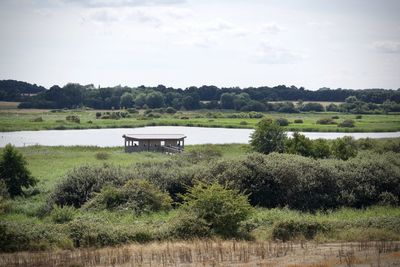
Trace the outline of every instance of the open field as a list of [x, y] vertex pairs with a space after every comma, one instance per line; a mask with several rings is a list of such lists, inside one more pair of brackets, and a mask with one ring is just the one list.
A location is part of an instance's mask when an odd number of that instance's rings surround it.
[[[180, 111], [175, 114], [163, 114], [153, 113], [154, 116], [144, 115], [143, 111], [135, 114], [130, 114], [130, 118], [108, 119], [96, 119], [96, 112], [104, 112], [106, 111], [86, 110], [63, 110], [56, 112], [48, 110], [27, 110], [9, 109], [7, 110], [0, 110], [0, 131], [40, 130], [57, 129], [119, 128], [131, 128], [147, 126], [189, 126], [212, 127], [241, 128], [254, 128], [260, 119], [258, 118], [250, 118], [244, 113], [237, 113], [230, 111], [210, 111], [206, 110], [196, 111]], [[325, 112], [320, 113], [299, 113], [295, 114], [277, 113], [263, 113], [264, 116], [272, 119], [285, 118], [289, 121], [289, 125], [284, 127], [287, 130], [292, 130], [322, 132], [387, 132], [400, 131], [400, 117], [398, 114], [380, 115], [362, 115], [361, 119], [356, 119], [356, 115], [352, 114], [348, 114]], [[334, 122], [339, 123], [347, 119], [355, 120], [355, 128], [340, 128], [336, 124], [326, 125], [317, 124], [317, 120], [325, 118], [330, 118], [333, 116], [339, 116]], [[66, 116], [79, 116], [80, 121], [79, 123], [66, 120]], [[304, 123], [293, 123], [297, 119], [301, 119]]]
[[113, 248], [93, 249], [82, 249], [70, 251], [0, 254], [0, 266], [14, 267], [25, 266], [35, 267], [40, 266], [57, 266], [61, 267], [76, 266], [186, 266], [233, 266], [296, 267], [322, 267], [345, 266], [398, 266], [400, 262], [400, 244], [396, 242], [333, 243], [322, 244], [307, 242], [296, 243], [232, 241], [212, 240], [196, 240], [181, 242], [155, 242], [144, 245], [136, 244]]

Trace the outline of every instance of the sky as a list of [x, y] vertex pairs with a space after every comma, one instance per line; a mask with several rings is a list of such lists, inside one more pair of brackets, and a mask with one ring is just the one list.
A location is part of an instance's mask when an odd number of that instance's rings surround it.
[[74, 82], [99, 86], [156, 86], [160, 84], [182, 88], [191, 86], [212, 85], [223, 87], [235, 87], [293, 85], [313, 90], [323, 87], [360, 89], [369, 88], [379, 88], [396, 89], [400, 87], [400, 1], [396, 0], [0, 0], [0, 79], [14, 79], [42, 85], [46, 87]]

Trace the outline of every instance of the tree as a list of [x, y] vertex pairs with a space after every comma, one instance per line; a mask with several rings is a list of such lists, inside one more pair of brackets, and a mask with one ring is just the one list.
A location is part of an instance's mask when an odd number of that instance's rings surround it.
[[134, 102], [133, 99], [133, 95], [130, 93], [127, 92], [125, 93], [121, 96], [120, 105], [120, 106], [125, 108], [129, 108], [133, 107]]
[[287, 140], [286, 145], [286, 151], [291, 154], [297, 154], [308, 157], [312, 155], [312, 151], [313, 143], [310, 139], [303, 135], [297, 132], [293, 132], [293, 137]]
[[222, 109], [234, 109], [235, 106], [234, 105], [235, 95], [230, 93], [225, 93], [221, 95], [220, 100], [220, 104]]
[[27, 164], [23, 156], [15, 147], [8, 143], [4, 149], [3, 154], [0, 160], [0, 180], [4, 181], [7, 187], [9, 193], [11, 197], [22, 195], [23, 193], [22, 187], [28, 188], [28, 187], [36, 185], [37, 181], [31, 174], [25, 165]]
[[146, 99], [146, 103], [149, 108], [160, 108], [164, 106], [164, 98], [162, 94], [158, 92], [154, 92], [147, 95]]
[[357, 155], [357, 145], [353, 137], [347, 136], [342, 137], [344, 138], [339, 138], [334, 141], [332, 145], [332, 152], [335, 157], [339, 159], [346, 160]]
[[284, 144], [287, 137], [282, 127], [277, 123], [273, 122], [269, 119], [262, 119], [257, 125], [257, 127], [253, 133], [252, 132], [250, 143], [254, 150], [261, 153], [268, 154], [272, 152], [282, 152], [286, 149]]

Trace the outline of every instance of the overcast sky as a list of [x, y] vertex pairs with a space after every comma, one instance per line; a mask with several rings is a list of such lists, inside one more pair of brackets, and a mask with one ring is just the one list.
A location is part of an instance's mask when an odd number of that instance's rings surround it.
[[400, 87], [400, 1], [392, 0], [195, 0], [0, 0], [0, 79], [17, 79], [50, 87], [55, 84], [62, 85], [72, 82], [105, 86], [126, 85], [130, 86], [163, 84], [169, 86], [184, 88], [193, 85], [241, 86], [273, 86], [281, 84], [303, 86], [309, 89], [317, 89], [324, 86], [334, 88], [391, 88], [396, 89]]

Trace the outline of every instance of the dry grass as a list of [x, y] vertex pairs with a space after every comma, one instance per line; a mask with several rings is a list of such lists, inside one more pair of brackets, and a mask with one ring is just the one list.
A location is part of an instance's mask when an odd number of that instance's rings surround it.
[[17, 108], [20, 103], [21, 102], [14, 102], [0, 101], [0, 110], [5, 109], [17, 109]]
[[367, 266], [390, 266], [387, 264], [400, 264], [400, 242], [376, 242], [329, 244], [301, 243], [252, 242], [242, 241], [198, 240], [194, 241], [153, 243], [144, 245], [134, 244], [126, 246], [98, 249], [80, 249], [69, 251], [37, 252], [24, 252], [5, 254], [0, 254], [0, 266], [127, 266], [251, 266], [327, 267], [336, 266], [354, 266], [354, 264], [369, 264]]

